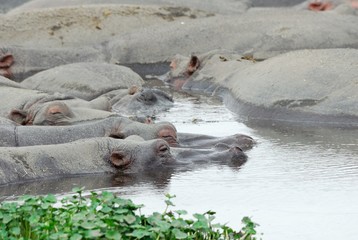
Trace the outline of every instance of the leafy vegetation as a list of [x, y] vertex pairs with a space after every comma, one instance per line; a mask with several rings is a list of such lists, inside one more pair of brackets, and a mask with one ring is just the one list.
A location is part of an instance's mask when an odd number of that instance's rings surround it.
[[244, 227], [238, 232], [227, 226], [213, 223], [215, 212], [209, 211], [203, 214], [193, 214], [194, 219], [184, 219], [183, 215], [188, 213], [184, 210], [169, 211], [170, 206], [174, 206], [172, 200], [173, 196], [166, 194], [166, 207], [163, 213], [155, 212], [148, 216], [142, 215], [140, 209], [144, 206], [135, 204], [130, 200], [120, 198], [109, 192], [100, 193], [92, 192], [89, 196], [83, 197], [83, 188], [74, 188], [74, 195], [58, 200], [54, 195], [40, 196], [23, 196], [13, 202], [4, 202], [0, 204], [0, 239], [68, 239], [72, 240], [89, 239], [239, 239], [243, 240], [254, 239], [256, 234], [255, 228], [257, 224], [253, 222], [247, 217], [243, 218]]

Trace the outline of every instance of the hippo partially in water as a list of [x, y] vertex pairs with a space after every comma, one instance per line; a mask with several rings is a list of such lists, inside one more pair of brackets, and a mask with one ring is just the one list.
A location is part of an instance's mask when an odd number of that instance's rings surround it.
[[308, 50], [294, 51], [270, 58], [264, 61], [256, 61], [255, 59], [224, 51], [214, 51], [196, 57], [200, 63], [199, 67], [189, 75], [188, 70], [192, 64], [191, 57], [182, 57], [178, 59], [185, 62], [174, 66], [167, 81], [172, 84], [179, 78], [183, 82], [181, 89], [220, 94], [229, 108], [238, 113], [241, 119], [245, 121], [264, 121], [268, 123], [274, 122], [298, 124], [323, 125], [330, 125], [350, 127], [358, 127], [358, 118], [357, 77], [356, 64], [358, 60], [358, 49], [319, 49], [317, 50]]
[[104, 97], [97, 98], [91, 101], [87, 101], [58, 93], [52, 94], [24, 88], [20, 85], [0, 76], [0, 93], [1, 97], [0, 116], [9, 118], [22, 125], [59, 125], [68, 124], [76, 122], [94, 119], [98, 119], [107, 117], [113, 113], [109, 112], [110, 106], [108, 99]]
[[95, 121], [85, 122], [79, 124], [67, 126], [19, 126], [5, 119], [0, 118], [0, 146], [23, 146], [46, 145], [65, 143], [77, 140], [98, 137], [108, 137], [124, 139], [132, 135], [138, 135], [145, 140], [150, 140], [159, 138], [165, 140], [171, 147], [175, 147], [197, 149], [206, 149], [218, 147], [221, 145], [226, 145], [230, 147], [238, 147], [243, 150], [251, 149], [255, 142], [253, 139], [247, 135], [237, 134], [231, 136], [221, 137], [216, 137], [200, 134], [178, 133], [174, 125], [167, 122], [161, 122], [153, 124], [146, 124], [130, 120], [129, 118], [118, 116], [114, 116], [104, 119]]
[[141, 172], [146, 171], [160, 171], [161, 168], [170, 168], [190, 164], [199, 164], [217, 161], [235, 162], [242, 165], [246, 160], [246, 156], [240, 149], [235, 147], [218, 150], [214, 149], [197, 150], [193, 149], [171, 149], [165, 140], [160, 139], [145, 141], [138, 140], [139, 137], [124, 139], [126, 140], [109, 138], [95, 138], [77, 141], [69, 143], [53, 145], [24, 147], [4, 147], [0, 148], [0, 184], [8, 184], [46, 178], [52, 178], [93, 173], [101, 173], [105, 172], [112, 173], [119, 171]]

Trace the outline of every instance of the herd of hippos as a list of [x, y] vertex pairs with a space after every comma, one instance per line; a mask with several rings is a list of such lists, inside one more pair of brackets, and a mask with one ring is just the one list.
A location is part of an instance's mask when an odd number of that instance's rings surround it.
[[255, 139], [241, 133], [223, 137], [178, 132], [173, 124], [166, 122], [154, 122], [149, 116], [173, 107], [173, 97], [160, 89], [144, 87], [146, 74], [159, 75], [162, 80], [174, 89], [220, 95], [227, 107], [238, 115], [246, 123], [307, 125], [349, 128], [358, 128], [358, 0], [311, 1], [267, 0], [226, 0], [216, 1], [186, 0], [181, 1], [161, 0], [102, 1], [80, 0], [70, 1], [25, 0], [6, 3], [0, 13], [0, 185], [75, 175], [101, 173], [160, 171], [164, 169], [223, 161], [241, 166], [248, 158], [244, 152], [254, 147]]

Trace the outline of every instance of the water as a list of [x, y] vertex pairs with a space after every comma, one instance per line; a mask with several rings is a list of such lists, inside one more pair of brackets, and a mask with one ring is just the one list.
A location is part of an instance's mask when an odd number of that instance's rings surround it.
[[119, 193], [121, 196], [130, 198], [136, 203], [142, 203], [146, 206], [142, 212], [164, 211], [164, 193], [176, 194], [174, 201], [176, 208], [188, 210], [190, 214], [201, 213], [211, 210], [217, 211], [217, 221], [238, 229], [243, 216], [249, 216], [260, 225], [259, 232], [263, 233], [262, 238], [267, 240], [308, 239], [357, 239], [358, 233], [358, 154], [357, 130], [328, 129], [320, 128], [280, 128], [279, 126], [263, 127], [236, 122], [237, 117], [223, 106], [218, 98], [174, 92], [175, 106], [168, 112], [158, 115], [157, 121], [169, 121], [175, 124], [179, 132], [186, 132], [208, 134], [216, 136], [223, 136], [239, 133], [250, 135], [257, 140], [258, 144], [247, 152], [248, 162], [238, 169], [224, 164], [209, 165], [184, 172], [164, 172], [159, 176], [117, 176], [99, 175], [7, 186], [0, 188], [2, 198], [25, 193], [66, 193], [76, 186], [86, 186], [86, 189], [105, 189]]

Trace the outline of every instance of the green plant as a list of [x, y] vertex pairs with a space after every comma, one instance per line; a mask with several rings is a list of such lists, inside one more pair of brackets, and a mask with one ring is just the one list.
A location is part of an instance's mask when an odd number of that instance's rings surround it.
[[92, 191], [88, 197], [83, 196], [83, 188], [73, 188], [75, 194], [59, 200], [54, 195], [40, 196], [22, 196], [17, 201], [0, 203], [0, 239], [68, 239], [72, 240], [91, 239], [240, 239], [244, 240], [255, 239], [257, 224], [252, 222], [248, 217], [243, 218], [244, 227], [238, 232], [227, 226], [212, 223], [215, 217], [215, 212], [209, 211], [203, 214], [194, 214], [194, 219], [184, 219], [183, 215], [188, 213], [184, 210], [169, 211], [169, 207], [174, 206], [172, 199], [176, 196], [167, 194], [165, 202], [166, 207], [163, 213], [155, 212], [148, 216], [142, 215], [140, 209], [144, 206], [134, 204], [131, 200], [119, 198], [110, 192], [103, 192], [99, 194]]

